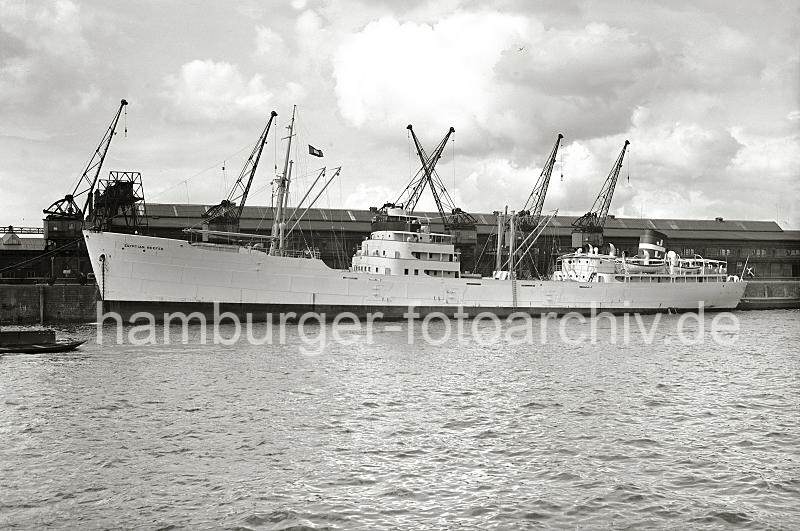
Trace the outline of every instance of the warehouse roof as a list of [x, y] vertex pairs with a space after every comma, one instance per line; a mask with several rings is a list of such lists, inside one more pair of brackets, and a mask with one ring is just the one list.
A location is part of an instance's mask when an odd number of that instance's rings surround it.
[[[605, 233], [611, 237], [636, 237], [646, 228], [662, 231], [670, 238], [677, 237], [695, 239], [800, 240], [800, 231], [785, 231], [774, 221], [707, 219], [671, 219], [619, 218], [610, 216], [606, 222]], [[211, 205], [181, 204], [148, 204], [147, 209], [150, 227], [177, 228], [200, 225], [204, 213]], [[339, 223], [346, 225], [349, 230], [367, 232], [374, 213], [368, 210], [350, 209], [315, 209], [308, 210], [303, 219], [303, 227], [323, 228], [338, 227]], [[269, 229], [272, 223], [273, 207], [247, 206], [242, 213], [241, 230]], [[556, 216], [551, 223], [559, 234], [569, 234], [572, 230], [571, 224], [578, 216]], [[480, 232], [491, 232], [497, 221], [495, 213], [472, 214], [478, 221]], [[438, 213], [420, 212], [420, 216], [427, 216], [437, 226]]]
[[15, 232], [10, 232], [4, 233], [0, 237], [0, 252], [5, 251], [14, 251], [18, 252], [23, 251], [42, 251], [45, 249], [46, 243], [43, 238], [20, 238]]

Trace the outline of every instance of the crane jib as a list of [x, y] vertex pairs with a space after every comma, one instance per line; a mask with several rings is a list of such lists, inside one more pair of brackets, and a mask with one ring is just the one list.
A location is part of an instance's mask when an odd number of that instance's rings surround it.
[[578, 232], [602, 232], [607, 218], [616, 185], [622, 166], [625, 154], [630, 142], [626, 139], [621, 151], [616, 160], [590, 210], [585, 214], [576, 220], [572, 224]]
[[[91, 206], [92, 194], [97, 184], [98, 178], [115, 132], [124, 107], [128, 105], [128, 101], [123, 98], [112, 120], [85, 169], [79, 178], [71, 194], [67, 194], [64, 198], [55, 202], [42, 212], [56, 218], [65, 217], [82, 220]], [[83, 208], [77, 204], [76, 199], [85, 195]]]

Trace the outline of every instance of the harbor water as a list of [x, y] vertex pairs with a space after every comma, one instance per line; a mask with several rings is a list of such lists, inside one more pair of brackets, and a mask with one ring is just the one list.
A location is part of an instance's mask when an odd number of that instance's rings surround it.
[[[800, 527], [800, 314], [795, 310], [736, 312], [741, 328], [731, 345], [709, 340], [688, 346], [672, 341], [678, 316], [663, 315], [652, 342], [635, 333], [630, 341], [619, 342], [606, 321], [594, 342], [564, 343], [553, 328], [545, 341], [521, 344], [502, 337], [488, 346], [466, 334], [430, 344], [418, 338], [409, 345], [409, 323], [377, 329], [371, 343], [354, 330], [347, 345], [330, 342], [314, 354], [302, 351], [298, 330], [289, 327], [284, 345], [202, 345], [194, 328], [188, 342], [145, 346], [96, 344], [93, 324], [61, 330], [62, 335], [92, 338], [78, 353], [0, 356], [0, 528], [228, 528], [499, 529], [548, 527], [793, 528]], [[565, 325], [575, 333], [590, 325], [574, 320]], [[433, 322], [430, 336], [441, 337], [445, 325]], [[645, 316], [648, 328], [656, 317]]]

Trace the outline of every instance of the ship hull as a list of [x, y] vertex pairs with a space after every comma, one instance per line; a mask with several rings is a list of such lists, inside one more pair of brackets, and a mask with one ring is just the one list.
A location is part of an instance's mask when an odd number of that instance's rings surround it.
[[219, 303], [220, 311], [231, 311], [241, 316], [251, 313], [260, 320], [268, 314], [315, 312], [330, 314], [349, 312], [361, 316], [380, 311], [388, 319], [404, 318], [410, 306], [421, 316], [434, 312], [453, 314], [461, 308], [472, 317], [481, 312], [491, 312], [501, 316], [520, 311], [533, 314], [604, 311], [615, 313], [695, 310], [701, 305], [707, 310], [736, 309], [745, 289], [745, 282], [584, 282], [445, 278], [373, 274], [331, 269], [318, 259], [270, 256], [259, 250], [224, 246], [198, 246], [179, 240], [133, 235], [85, 231], [85, 240], [105, 308], [128, 318], [137, 312], [148, 312], [159, 318], [165, 313], [198, 311], [207, 316], [213, 316], [214, 303]]
[[[560, 307], [482, 307], [418, 306], [408, 307], [378, 306], [290, 305], [276, 304], [180, 303], [142, 301], [103, 301], [98, 321], [110, 323], [118, 317], [122, 323], [145, 322], [182, 324], [185, 315], [189, 322], [198, 322], [200, 316], [208, 323], [214, 323], [215, 314], [222, 323], [233, 314], [242, 322], [249, 320], [254, 323], [269, 321], [295, 323], [304, 318], [329, 322], [346, 313], [361, 319], [373, 319], [377, 321], [403, 321], [411, 319], [423, 319], [428, 316], [471, 319], [488, 315], [504, 318], [520, 313], [538, 317], [559, 317], [571, 314], [587, 316], [606, 314], [614, 315], [670, 313], [699, 310], [697, 306], [679, 309], [671, 307], [654, 308], [610, 307], [601, 308], [588, 306], [568, 308]], [[732, 310], [734, 308], [704, 307], [702, 311], [709, 313]]]

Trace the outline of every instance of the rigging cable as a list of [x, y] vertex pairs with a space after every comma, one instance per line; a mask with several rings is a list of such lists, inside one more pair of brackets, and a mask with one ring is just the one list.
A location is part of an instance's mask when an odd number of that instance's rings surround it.
[[222, 167], [223, 185], [223, 191], [221, 195], [225, 195], [228, 191], [227, 186], [226, 165], [226, 161], [223, 161]]
[[[182, 185], [183, 185], [207, 172], [215, 169], [219, 167], [221, 161], [217, 161], [212, 165], [196, 173], [191, 176], [176, 183], [154, 194], [148, 194], [151, 199], [163, 196], [167, 192], [175, 189]], [[246, 145], [236, 152], [229, 155], [229, 158], [234, 157], [247, 149], [251, 148], [252, 146]]]
[[82, 241], [82, 237], [68, 242], [43, 253], [32, 258], [26, 259], [22, 261], [0, 269], [0, 273], [11, 270], [16, 270], [28, 264], [38, 262], [45, 258], [52, 256], [65, 249], [72, 246], [77, 246]]
[[628, 149], [628, 160], [624, 161], [626, 162], [625, 168], [628, 172], [628, 186], [630, 186], [631, 182], [631, 149]]
[[629, 147], [628, 159], [627, 164], [627, 182], [630, 186], [630, 168], [632, 160], [632, 151]]

